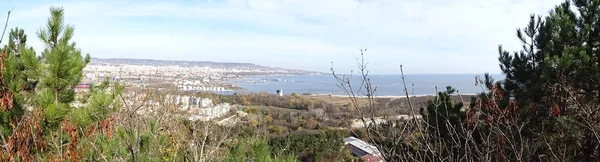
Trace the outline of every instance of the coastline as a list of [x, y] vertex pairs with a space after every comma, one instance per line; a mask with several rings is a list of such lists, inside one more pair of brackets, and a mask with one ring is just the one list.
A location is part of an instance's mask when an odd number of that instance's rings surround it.
[[[346, 98], [351, 96], [348, 95], [342, 95], [324, 94], [312, 94], [312, 96], [327, 96], [331, 95], [331, 97]], [[373, 96], [373, 98], [387, 98], [391, 99], [406, 98], [406, 96], [392, 96], [387, 95], [383, 96]], [[433, 97], [437, 95], [429, 94], [425, 94], [423, 95], [409, 95], [409, 97]], [[471, 93], [473, 94], [454, 94], [450, 96], [470, 96], [479, 95], [477, 94]], [[358, 98], [367, 98], [367, 96], [359, 95], [355, 96]]]
[[[325, 74], [320, 76], [314, 75], [311, 76], [307, 75], [267, 75], [245, 76], [240, 79], [235, 79], [227, 80], [227, 83], [232, 84], [238, 87], [242, 87], [246, 90], [240, 92], [251, 93], [258, 93], [262, 92], [273, 93], [277, 90], [283, 90], [285, 95], [293, 93], [300, 94], [317, 94], [320, 96], [327, 96], [330, 94], [336, 97], [349, 97], [339, 87], [332, 78]], [[455, 95], [461, 95], [470, 96], [479, 94], [483, 92], [480, 87], [468, 83], [472, 81], [472, 77], [467, 77], [464, 75], [416, 75], [407, 81], [412, 86], [408, 87], [410, 91], [410, 97], [424, 97], [437, 95], [436, 87], [440, 87], [439, 91], [444, 89], [442, 85], [450, 85], [458, 91], [463, 92]], [[377, 93], [373, 96], [377, 98], [406, 98], [402, 84], [398, 81], [401, 76], [395, 75], [374, 75], [372, 82], [378, 89]]]

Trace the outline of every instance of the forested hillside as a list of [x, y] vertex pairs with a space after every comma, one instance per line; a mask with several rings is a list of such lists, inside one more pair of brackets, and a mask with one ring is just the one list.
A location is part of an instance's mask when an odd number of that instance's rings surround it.
[[[376, 86], [371, 84], [367, 64], [364, 58], [365, 50], [361, 50], [357, 71], [361, 81], [360, 87], [353, 87], [348, 76], [342, 75], [331, 69], [340, 89], [348, 94], [348, 98], [316, 97], [310, 94], [284, 96], [265, 94], [245, 94], [223, 95], [204, 93], [189, 94], [208, 99], [209, 104], [232, 104], [228, 118], [219, 117], [220, 122], [193, 120], [184, 117], [175, 104], [161, 101], [171, 92], [164, 88], [130, 88], [108, 78], [100, 83], [91, 84], [84, 90], [79, 89], [84, 69], [93, 55], [78, 47], [73, 38], [76, 30], [65, 18], [66, 10], [61, 7], [51, 7], [47, 21], [34, 36], [26, 35], [24, 30], [17, 27], [5, 30], [7, 39], [1, 39], [0, 60], [0, 160], [5, 161], [252, 161], [262, 162], [278, 161], [363, 161], [345, 144], [343, 139], [352, 136], [374, 145], [386, 161], [600, 161], [600, 47], [600, 0], [571, 0], [555, 6], [547, 16], [531, 15], [529, 23], [516, 30], [516, 40], [524, 47], [512, 52], [499, 45], [498, 52], [498, 64], [506, 79], [496, 80], [489, 75], [475, 78], [474, 83], [482, 88], [483, 93], [465, 99], [452, 87], [436, 90], [437, 95], [425, 99], [410, 96], [404, 82], [405, 98], [395, 100], [376, 98]], [[36, 51], [30, 44], [31, 39], [39, 39], [44, 45], [42, 50]], [[409, 118], [392, 118], [404, 114]], [[357, 122], [365, 127], [356, 127]]]

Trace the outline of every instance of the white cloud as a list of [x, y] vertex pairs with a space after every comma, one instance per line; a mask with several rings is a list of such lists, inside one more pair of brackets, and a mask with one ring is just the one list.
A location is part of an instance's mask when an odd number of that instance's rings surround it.
[[[510, 49], [518, 49], [518, 42], [515, 38], [515, 29], [526, 24], [531, 13], [544, 14], [563, 0], [529, 0], [525, 1], [503, 0], [482, 1], [474, 0], [451, 0], [445, 1], [431, 0], [409, 1], [387, 0], [327, 0], [231, 0], [223, 2], [132, 2], [128, 1], [82, 2], [69, 2], [49, 4], [19, 6], [14, 13], [12, 24], [17, 24], [27, 30], [30, 37], [44, 23], [50, 5], [61, 5], [66, 9], [67, 21], [76, 26], [76, 40], [82, 49], [97, 57], [127, 57], [165, 59], [249, 62], [267, 65], [323, 71], [328, 71], [331, 60], [341, 70], [354, 68], [355, 58], [359, 56], [358, 48], [368, 48], [367, 57], [374, 73], [398, 73], [398, 64], [404, 64], [407, 73], [468, 73], [499, 72], [497, 61], [497, 44], [503, 44]], [[32, 43], [39, 48], [41, 43]]]

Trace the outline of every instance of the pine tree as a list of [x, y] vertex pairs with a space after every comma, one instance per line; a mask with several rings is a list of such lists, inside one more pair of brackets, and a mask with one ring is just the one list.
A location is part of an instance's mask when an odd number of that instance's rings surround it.
[[17, 27], [10, 31], [8, 42], [8, 44], [3, 48], [6, 49], [7, 58], [6, 67], [7, 65], [6, 73], [8, 73], [11, 78], [8, 78], [9, 86], [11, 90], [15, 93], [26, 92], [32, 93], [37, 85], [38, 82], [40, 62], [39, 58], [36, 55], [35, 51], [32, 47], [27, 45], [27, 35], [24, 34], [24, 30]]
[[43, 72], [40, 77], [41, 83], [40, 88], [41, 94], [38, 101], [39, 106], [44, 106], [44, 113], [46, 118], [46, 122], [52, 126], [56, 126], [59, 121], [69, 112], [71, 103], [75, 100], [75, 92], [72, 88], [79, 83], [83, 75], [82, 71], [90, 60], [89, 54], [83, 57], [80, 49], [76, 48], [76, 44], [72, 40], [74, 32], [74, 27], [69, 25], [64, 25], [64, 8], [50, 7], [51, 16], [47, 21], [47, 25], [37, 32], [38, 37], [44, 42], [45, 48], [41, 55], [43, 63], [42, 69]]
[[[574, 161], [598, 161], [597, 150], [600, 145], [594, 135], [600, 121], [598, 114], [600, 102], [600, 0], [573, 0], [572, 3], [568, 1], [557, 6], [544, 18], [531, 15], [529, 24], [525, 28], [517, 30], [517, 36], [524, 48], [512, 53], [504, 50], [500, 45], [499, 52], [500, 68], [506, 76], [505, 80], [494, 85], [490, 82], [486, 82], [489, 89], [498, 89], [499, 94], [503, 95], [498, 104], [500, 108], [506, 108], [509, 102], [513, 102], [518, 105], [513, 114], [519, 115], [518, 121], [527, 121], [527, 129], [518, 133], [523, 133], [530, 137], [525, 138], [550, 140], [547, 148], [542, 142], [540, 152], [550, 151], [554, 149], [563, 149]], [[566, 141], [576, 142], [576, 144], [565, 144]]]
[[27, 105], [25, 97], [33, 92], [37, 83], [36, 75], [39, 67], [39, 59], [35, 56], [35, 52], [32, 47], [26, 45], [27, 37], [24, 33], [23, 29], [15, 28], [9, 32], [8, 44], [1, 50], [6, 53], [5, 54], [3, 62], [4, 68], [2, 72], [3, 73], [2, 78], [7, 90], [13, 95], [12, 100], [12, 108], [7, 111], [0, 112], [0, 115], [2, 119], [2, 132], [6, 135], [11, 133], [9, 123], [12, 121], [19, 121], [24, 112], [24, 107]]
[[222, 161], [231, 162], [246, 161], [269, 162], [293, 162], [298, 161], [296, 156], [292, 155], [274, 157], [269, 147], [269, 143], [264, 139], [259, 138], [242, 139], [235, 144], [229, 148], [227, 156]]
[[[108, 79], [98, 85], [92, 85], [85, 98], [81, 100], [84, 105], [76, 108], [70, 105], [75, 99], [74, 87], [81, 81], [83, 69], [90, 60], [89, 54], [84, 57], [72, 41], [74, 27], [64, 24], [62, 8], [50, 7], [51, 15], [45, 27], [39, 30], [37, 36], [46, 44], [40, 58], [33, 49], [27, 45], [27, 36], [22, 29], [16, 28], [10, 31], [8, 44], [1, 49], [0, 56], [0, 108], [1, 126], [2, 140], [4, 146], [0, 152], [0, 161], [57, 161], [70, 159], [87, 161], [100, 159], [99, 155], [112, 155], [116, 159], [122, 159], [129, 156], [128, 152], [121, 151], [116, 155], [114, 150], [127, 150], [123, 140], [112, 138], [112, 115], [122, 107], [120, 95], [124, 89], [119, 83], [110, 83]], [[130, 136], [132, 141], [141, 141], [138, 145], [143, 145], [142, 149], [135, 151], [142, 157], [142, 161], [155, 161], [161, 156], [156, 154], [157, 147], [166, 145], [165, 136], [159, 136], [156, 125], [150, 124], [150, 130], [145, 132], [140, 136]], [[93, 151], [84, 149], [91, 145], [96, 146], [103, 146]], [[34, 111], [29, 111], [24, 107], [31, 107]], [[89, 136], [96, 133], [100, 136]]]
[[[568, 2], [563, 3], [550, 12], [550, 15], [543, 19], [532, 16], [530, 22], [526, 28], [517, 31], [517, 35], [523, 45], [523, 49], [513, 53], [504, 50], [500, 46], [500, 67], [506, 76], [503, 85], [508, 95], [514, 95], [520, 105], [536, 105], [536, 114], [548, 116], [552, 111], [567, 113], [572, 110], [567, 109], [570, 96], [578, 98], [578, 102], [588, 104], [592, 106], [600, 106], [600, 50], [600, 24], [597, 19], [600, 15], [600, 1], [592, 0], [574, 0], [576, 11], [572, 10], [573, 6]], [[551, 110], [552, 107], [558, 107], [559, 110]]]
[[443, 135], [445, 135], [441, 137], [446, 137], [450, 130], [458, 128], [463, 124], [466, 118], [466, 114], [463, 110], [463, 102], [455, 103], [450, 96], [456, 93], [456, 89], [452, 88], [451, 86], [447, 86], [445, 91], [440, 92], [432, 99], [428, 100], [427, 107], [423, 108], [420, 110], [424, 120], [427, 124], [430, 130], [430, 132]]

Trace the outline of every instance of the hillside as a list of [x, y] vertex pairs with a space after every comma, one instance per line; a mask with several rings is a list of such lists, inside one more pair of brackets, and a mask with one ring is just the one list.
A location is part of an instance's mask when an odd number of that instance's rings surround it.
[[251, 63], [241, 63], [223, 62], [201, 61], [183, 61], [165, 60], [143, 59], [119, 58], [92, 58], [89, 64], [92, 65], [117, 64], [135, 65], [158, 66], [174, 66], [195, 67], [206, 67], [224, 69], [256, 69], [264, 71], [281, 71], [286, 73], [284, 74], [309, 75], [319, 75], [324, 74], [321, 72], [310, 71], [294, 69], [290, 69], [275, 67], [271, 67], [253, 64]]

